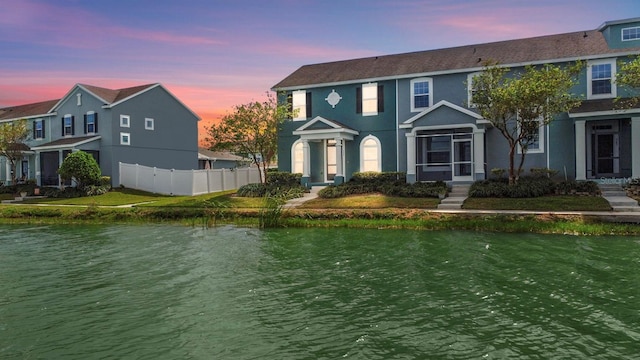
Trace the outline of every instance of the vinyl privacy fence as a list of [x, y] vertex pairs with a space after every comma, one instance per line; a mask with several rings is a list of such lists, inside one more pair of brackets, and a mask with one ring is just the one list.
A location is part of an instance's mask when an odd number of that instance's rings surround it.
[[190, 196], [216, 192], [235, 189], [247, 184], [260, 182], [259, 172], [258, 168], [218, 169], [196, 170], [186, 170], [162, 169], [134, 164], [128, 164], [119, 162], [120, 184], [124, 187], [168, 195], [186, 195]]

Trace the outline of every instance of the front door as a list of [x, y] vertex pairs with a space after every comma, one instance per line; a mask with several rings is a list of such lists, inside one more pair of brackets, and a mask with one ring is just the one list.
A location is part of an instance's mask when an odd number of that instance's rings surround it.
[[454, 161], [453, 162], [453, 181], [473, 181], [473, 161], [472, 142], [471, 135], [464, 134], [466, 135], [454, 135], [453, 146]]
[[618, 141], [618, 134], [609, 133], [607, 134], [600, 134], [596, 133], [594, 136], [594, 156], [595, 154], [594, 168], [596, 177], [612, 177], [619, 172], [619, 157], [617, 145]]
[[326, 176], [325, 178], [325, 182], [330, 182], [334, 181], [335, 176], [337, 172], [337, 160], [336, 145], [336, 141], [332, 139], [326, 141], [326, 166], [325, 172]]

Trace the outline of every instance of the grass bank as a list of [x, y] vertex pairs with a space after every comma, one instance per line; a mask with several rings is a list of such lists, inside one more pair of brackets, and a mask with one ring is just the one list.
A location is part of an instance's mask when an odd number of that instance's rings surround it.
[[[317, 199], [306, 202], [299, 208], [281, 210], [279, 225], [287, 227], [325, 227], [398, 228], [425, 230], [445, 230], [449, 229], [498, 232], [527, 232], [582, 235], [640, 235], [640, 225], [635, 224], [613, 223], [604, 217], [590, 215], [524, 214], [440, 213], [429, 211], [437, 207], [438, 200], [431, 198], [399, 198], [380, 195], [361, 195], [334, 199]], [[172, 222], [192, 226], [214, 226], [222, 224], [233, 224], [245, 226], [258, 226], [264, 213], [264, 199], [236, 197], [234, 191], [196, 196], [164, 196], [126, 189], [117, 189], [101, 196], [66, 199], [31, 199], [19, 205], [0, 205], [0, 223], [79, 223], [131, 223]], [[607, 201], [599, 197], [555, 196], [530, 199], [469, 199], [464, 208], [527, 210], [550, 211], [610, 211]]]

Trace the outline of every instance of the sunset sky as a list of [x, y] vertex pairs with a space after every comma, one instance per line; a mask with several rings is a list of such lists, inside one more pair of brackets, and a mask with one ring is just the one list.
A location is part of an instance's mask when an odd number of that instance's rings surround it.
[[586, 0], [546, 0], [530, 1], [508, 0], [316, 0], [121, 0], [99, 1], [63, 0], [0, 0], [0, 107], [61, 98], [76, 82], [115, 89], [149, 83], [161, 83], [201, 117], [201, 135], [209, 124], [232, 110], [232, 106], [263, 99], [272, 86], [302, 65], [361, 57], [425, 50], [558, 33], [595, 29], [605, 21], [640, 17], [639, 0]]

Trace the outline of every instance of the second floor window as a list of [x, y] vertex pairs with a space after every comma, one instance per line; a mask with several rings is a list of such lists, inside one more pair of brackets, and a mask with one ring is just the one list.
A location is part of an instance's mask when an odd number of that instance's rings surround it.
[[634, 27], [630, 28], [626, 28], [622, 29], [622, 41], [627, 41], [636, 40], [640, 39], [640, 27]]
[[34, 121], [33, 126], [33, 138], [36, 139], [41, 139], [45, 138], [45, 127], [44, 120], [42, 119], [38, 119]]
[[305, 120], [311, 117], [311, 92], [307, 92], [303, 90], [298, 91], [293, 91], [291, 101], [292, 109], [294, 112], [293, 120]]
[[615, 73], [615, 60], [606, 60], [604, 61], [595, 61], [589, 64], [588, 71], [588, 98], [592, 99], [597, 98], [610, 98], [616, 96], [616, 89], [613, 83], [614, 80], [613, 76]]
[[432, 80], [429, 78], [419, 78], [411, 81], [411, 103], [412, 111], [419, 111], [427, 108], [432, 106]]
[[98, 132], [97, 123], [97, 113], [91, 112], [86, 114], [85, 113], [84, 125], [85, 129], [85, 133], [89, 134]]
[[373, 116], [384, 111], [384, 89], [383, 85], [379, 85], [376, 83], [370, 83], [368, 84], [364, 84], [360, 87], [356, 88], [356, 113], [360, 113], [364, 116]]
[[74, 135], [74, 116], [70, 115], [65, 115], [62, 119], [62, 136], [69, 136]]

